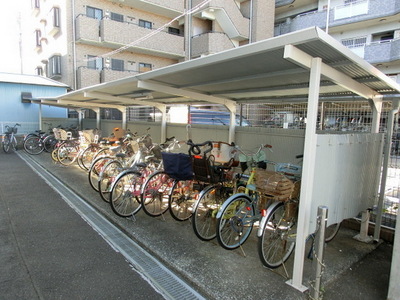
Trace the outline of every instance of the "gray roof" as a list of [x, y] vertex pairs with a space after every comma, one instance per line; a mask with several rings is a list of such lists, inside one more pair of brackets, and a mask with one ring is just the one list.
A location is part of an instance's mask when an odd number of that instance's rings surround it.
[[274, 101], [278, 102], [289, 101], [306, 101], [309, 93], [311, 64], [318, 58], [322, 61], [321, 77], [319, 94], [321, 98], [357, 98], [371, 99], [386, 95], [393, 95], [397, 97], [400, 93], [400, 85], [317, 27], [313, 27], [251, 44], [204, 57], [180, 63], [122, 79], [89, 87], [58, 96], [50, 102], [71, 107], [90, 107], [154, 106], [176, 104], [189, 104], [212, 103], [231, 105], [238, 103], [252, 103], [264, 101]]
[[0, 82], [7, 83], [24, 84], [37, 85], [46, 86], [61, 87], [68, 88], [68, 85], [59, 82], [42, 76], [34, 75], [30, 75], [11, 73], [1, 73], [0, 71]]

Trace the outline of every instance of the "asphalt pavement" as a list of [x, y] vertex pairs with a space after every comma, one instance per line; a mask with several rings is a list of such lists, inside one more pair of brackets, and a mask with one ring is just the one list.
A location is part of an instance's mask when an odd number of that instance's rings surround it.
[[[93, 225], [70, 201], [74, 196], [68, 196], [50, 180], [39, 176], [44, 173], [55, 178], [98, 214], [126, 239], [133, 242], [128, 247], [140, 247], [144, 253], [159, 263], [155, 272], [171, 272], [176, 276], [165, 280], [167, 285], [173, 285], [178, 281], [193, 288], [194, 299], [309, 299], [308, 293], [302, 293], [288, 285], [286, 281], [291, 277], [293, 258], [289, 260], [285, 268], [270, 270], [263, 267], [257, 255], [255, 231], [241, 249], [230, 251], [221, 248], [216, 241], [206, 242], [200, 241], [194, 234], [189, 221], [178, 222], [166, 213], [163, 217], [151, 218], [141, 211], [133, 218], [121, 218], [113, 214], [109, 206], [89, 185], [86, 173], [77, 166], [64, 167], [53, 163], [47, 152], [37, 156], [30, 156], [22, 151], [9, 154], [0, 153], [0, 262], [2, 269], [0, 276], [0, 299], [187, 299], [186, 294], [172, 294], [165, 291], [154, 276], [145, 268], [139, 268], [135, 261], [141, 257], [130, 260], [112, 239], [103, 234], [104, 230]], [[325, 249], [325, 268], [322, 277], [322, 299], [354, 299], [373, 300], [386, 299], [389, 279], [392, 247], [389, 243], [369, 244], [360, 243], [352, 238], [358, 232], [342, 227], [338, 235]], [[304, 267], [304, 286], [312, 281], [312, 262], [306, 259]]]

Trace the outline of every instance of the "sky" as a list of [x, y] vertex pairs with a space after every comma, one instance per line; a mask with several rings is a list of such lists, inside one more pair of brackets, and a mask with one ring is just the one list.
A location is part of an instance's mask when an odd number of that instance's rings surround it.
[[[11, 1], [5, 0], [0, 0], [3, 13], [2, 17], [0, 19], [0, 29], [1, 43], [0, 52], [1, 56], [0, 65], [0, 72], [33, 74], [25, 70], [21, 67], [21, 53], [19, 44], [21, 28], [24, 33], [24, 37], [29, 31], [29, 29], [25, 29], [26, 25], [24, 22], [26, 14], [30, 13], [30, 0], [15, 0]], [[20, 18], [22, 22], [18, 22]], [[21, 23], [21, 26], [18, 24]]]

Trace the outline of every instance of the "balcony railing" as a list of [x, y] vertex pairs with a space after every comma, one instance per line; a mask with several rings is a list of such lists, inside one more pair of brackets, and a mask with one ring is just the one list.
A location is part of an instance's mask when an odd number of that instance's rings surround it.
[[79, 67], [77, 70], [77, 75], [78, 89], [94, 85], [101, 83], [100, 80], [100, 71], [95, 69], [91, 69], [86, 67]]
[[[139, 9], [145, 11], [154, 13], [160, 15], [168, 16], [173, 18], [183, 13], [184, 9], [184, 5], [185, 1], [179, 0], [145, 0], [147, 1], [140, 0], [125, 0], [121, 2], [123, 2], [124, 6], [128, 6]], [[108, 0], [111, 2], [115, 3], [115, 0]]]
[[76, 21], [76, 41], [83, 41], [99, 43], [99, 20], [92, 18], [88, 17], [82, 14], [77, 16]]
[[234, 48], [234, 44], [232, 42], [225, 33], [221, 32], [209, 32], [201, 34], [192, 37], [192, 51], [191, 55], [193, 58], [198, 57], [203, 55], [207, 55], [219, 52], [225, 50]]
[[160, 31], [141, 27], [136, 24], [127, 22], [119, 22], [106, 18], [104, 18], [100, 23], [101, 41], [109, 45], [110, 47], [115, 48], [125, 44], [129, 51], [153, 52], [160, 56], [177, 59], [184, 57], [184, 37], [178, 35], [170, 34], [164, 31]]
[[380, 63], [396, 61], [400, 60], [400, 38], [385, 41], [375, 42], [365, 45], [364, 50], [364, 59], [370, 63]]
[[101, 82], [102, 83], [124, 78], [132, 76], [138, 73], [139, 72], [129, 71], [120, 71], [109, 69], [103, 69], [101, 72], [100, 80]]
[[[333, 7], [329, 13], [329, 28], [365, 21], [380, 18], [397, 14], [400, 12], [400, 6], [398, 0], [362, 0], [349, 5]], [[327, 10], [321, 11], [314, 11], [310, 13], [302, 14], [296, 16], [288, 22], [277, 24], [275, 27], [275, 35], [279, 35], [299, 30], [310, 27], [317, 26], [321, 28], [325, 28], [327, 19]]]

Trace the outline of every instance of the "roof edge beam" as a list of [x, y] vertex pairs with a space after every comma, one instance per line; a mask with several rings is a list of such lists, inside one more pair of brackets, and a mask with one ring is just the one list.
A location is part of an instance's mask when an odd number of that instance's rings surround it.
[[118, 105], [104, 104], [94, 103], [80, 102], [74, 101], [58, 100], [57, 104], [58, 103], [60, 105], [64, 105], [77, 107], [86, 108], [115, 108], [119, 109], [120, 107], [122, 108], [125, 106]]
[[[362, 84], [361, 84], [352, 78], [338, 71], [326, 64], [322, 62], [321, 69], [321, 74], [329, 79], [336, 84], [345, 88], [350, 91], [355, 93], [367, 99], [372, 99], [376, 97], [379, 93]], [[302, 51], [296, 47], [292, 45], [286, 45], [284, 49], [284, 58], [304, 68], [311, 69], [311, 64], [313, 57]]]
[[[153, 106], [158, 108], [158, 107], [163, 105], [164, 104], [155, 103], [147, 101], [144, 101], [133, 98], [126, 97], [114, 96], [111, 95], [98, 92], [85, 92], [83, 97], [90, 98], [95, 98], [101, 100], [116, 102], [126, 102], [128, 107], [130, 105], [128, 104], [135, 105], [141, 105], [145, 106], [145, 105], [153, 107]], [[99, 104], [96, 105], [100, 106]]]
[[231, 111], [236, 107], [236, 103], [232, 100], [224, 98], [217, 97], [196, 92], [172, 87], [157, 83], [139, 80], [138, 83], [138, 87], [145, 89], [162, 92], [173, 95], [181, 96], [186, 98], [190, 98], [218, 104], [224, 105]]

